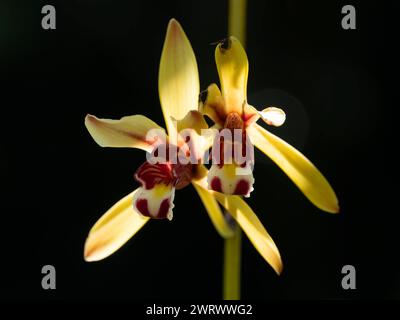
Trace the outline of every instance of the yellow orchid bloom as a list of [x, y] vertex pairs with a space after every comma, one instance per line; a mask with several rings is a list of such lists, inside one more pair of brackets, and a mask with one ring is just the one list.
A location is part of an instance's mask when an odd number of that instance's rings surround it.
[[[221, 91], [216, 84], [211, 84], [205, 91], [200, 94], [200, 103], [199, 110], [213, 120], [220, 129], [237, 130], [242, 130], [246, 140], [243, 139], [243, 145], [254, 145], [276, 163], [288, 176], [311, 202], [320, 209], [332, 213], [337, 213], [339, 209], [338, 200], [335, 193], [326, 179], [320, 172], [306, 157], [293, 147], [278, 137], [269, 132], [255, 122], [260, 118], [269, 125], [276, 126], [282, 125], [285, 120], [285, 114], [280, 108], [270, 107], [260, 111], [247, 103], [247, 84], [249, 64], [246, 53], [239, 40], [234, 37], [229, 37], [218, 44], [215, 51], [215, 58], [221, 85]], [[223, 163], [213, 164], [210, 170], [208, 178], [209, 188], [227, 194], [249, 195], [254, 181], [251, 170], [247, 170], [241, 175], [233, 174], [241, 166], [234, 162], [227, 165]], [[214, 143], [213, 148], [220, 148], [219, 143]]]
[[[160, 101], [167, 128], [168, 136], [163, 134], [163, 129], [151, 120], [142, 115], [125, 116], [119, 120], [101, 119], [88, 114], [84, 122], [93, 139], [102, 147], [120, 147], [137, 148], [147, 151], [162, 161], [151, 162], [147, 161], [136, 171], [135, 178], [142, 186], [123, 198], [108, 210], [91, 229], [85, 243], [84, 254], [85, 261], [96, 261], [106, 258], [117, 250], [142, 228], [152, 218], [160, 219], [165, 218], [172, 219], [172, 210], [175, 191], [192, 184], [200, 197], [216, 229], [222, 237], [227, 238], [233, 235], [233, 230], [226, 220], [220, 206], [226, 209], [242, 228], [258, 251], [278, 274], [282, 269], [282, 262], [277, 247], [251, 208], [238, 196], [228, 196], [208, 189], [206, 180], [208, 171], [201, 163], [188, 161], [193, 155], [187, 152], [189, 142], [194, 144], [195, 160], [199, 160], [204, 150], [209, 148], [206, 143], [201, 143], [200, 130], [208, 127], [202, 115], [198, 112], [199, 80], [196, 59], [189, 41], [179, 23], [172, 18], [168, 26], [159, 68], [159, 91]], [[178, 163], [171, 162], [171, 149], [182, 156]], [[168, 151], [168, 156], [158, 154], [162, 146]], [[189, 139], [181, 134], [187, 130]], [[157, 133], [149, 136], [149, 132]]]

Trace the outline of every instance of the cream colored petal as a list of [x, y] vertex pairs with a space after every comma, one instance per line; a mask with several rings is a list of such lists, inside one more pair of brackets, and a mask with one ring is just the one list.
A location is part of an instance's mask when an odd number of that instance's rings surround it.
[[217, 192], [213, 192], [214, 195], [218, 202], [228, 211], [241, 227], [262, 257], [268, 262], [278, 275], [282, 272], [283, 266], [279, 251], [274, 242], [254, 212], [242, 198], [238, 196], [227, 196]]
[[168, 26], [165, 40], [161, 57], [159, 72], [159, 91], [160, 101], [169, 134], [173, 128], [170, 117], [177, 119], [182, 119], [191, 110], [197, 110], [198, 106], [199, 84], [199, 79], [196, 59], [190, 43], [181, 26], [175, 19], [171, 19]]
[[312, 203], [320, 209], [331, 213], [335, 213], [339, 212], [338, 200], [335, 193], [329, 183], [316, 167], [302, 154], [293, 147], [278, 137], [269, 132], [258, 125], [256, 124], [246, 128], [252, 143], [274, 161], [289, 177]]
[[263, 120], [265, 122], [269, 125], [278, 127], [284, 124], [285, 120], [286, 120], [286, 116], [285, 112], [281, 109], [276, 107], [269, 107], [259, 112], [259, 114]]
[[85, 124], [87, 129], [96, 143], [103, 147], [125, 147], [138, 148], [150, 152], [152, 149], [155, 141], [154, 136], [150, 135], [146, 137], [150, 130], [157, 130], [161, 132], [165, 131], [153, 121], [142, 115], [127, 116], [118, 120], [104, 119], [100, 119], [92, 115], [87, 115], [85, 119]]
[[[284, 111], [282, 109], [275, 107], [268, 107], [261, 111], [259, 111], [255, 108], [253, 106], [247, 105], [248, 109], [253, 111], [259, 116], [253, 120], [258, 120], [258, 118], [260, 118], [267, 124], [271, 126], [279, 127], [279, 126], [283, 125], [286, 119], [286, 115]], [[247, 124], [250, 125], [249, 121]]]
[[84, 252], [84, 259], [89, 262], [101, 260], [107, 257], [116, 251], [143, 227], [149, 219], [141, 215], [133, 209], [133, 197], [138, 190], [136, 190], [131, 193], [120, 200], [101, 217], [91, 229], [85, 243]]
[[229, 37], [218, 44], [216, 48], [215, 55], [216, 63], [221, 84], [221, 90], [225, 105], [225, 109], [226, 113], [235, 112], [242, 114], [243, 109], [246, 102], [247, 96], [248, 61], [246, 53], [240, 42], [234, 37]]

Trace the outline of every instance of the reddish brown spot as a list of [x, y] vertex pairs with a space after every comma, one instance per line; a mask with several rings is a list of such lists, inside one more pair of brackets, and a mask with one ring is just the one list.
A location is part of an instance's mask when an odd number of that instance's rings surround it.
[[222, 186], [221, 181], [219, 177], [214, 177], [211, 181], [211, 189], [218, 192], [222, 192]]
[[224, 127], [228, 129], [243, 129], [243, 121], [241, 117], [238, 113], [234, 112], [230, 113], [226, 116]]
[[170, 207], [170, 203], [169, 199], [164, 199], [161, 203], [158, 214], [157, 214], [155, 218], [158, 219], [163, 219], [167, 218], [167, 215], [169, 211]]
[[151, 217], [150, 213], [148, 209], [148, 204], [147, 199], [138, 199], [136, 202], [136, 207], [139, 212], [143, 215], [149, 217]]
[[247, 195], [249, 193], [250, 187], [249, 183], [248, 182], [244, 180], [240, 180], [236, 186], [235, 191], [234, 189], [234, 194], [239, 195]]

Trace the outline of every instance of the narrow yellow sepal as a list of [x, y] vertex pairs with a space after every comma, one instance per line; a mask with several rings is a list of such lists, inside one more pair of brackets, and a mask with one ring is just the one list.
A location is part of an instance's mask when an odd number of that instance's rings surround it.
[[85, 243], [84, 252], [84, 259], [89, 262], [101, 260], [107, 257], [116, 251], [143, 227], [149, 219], [141, 215], [133, 209], [133, 198], [138, 189], [137, 189], [120, 200], [105, 213], [95, 224], [90, 231]]
[[247, 128], [250, 139], [254, 145], [274, 161], [288, 176], [314, 205], [323, 210], [331, 213], [335, 213], [339, 212], [338, 200], [334, 191], [327, 180], [320, 172], [303, 154], [283, 140], [269, 132], [257, 124], [254, 124]]
[[154, 137], [151, 139], [146, 139], [146, 136], [151, 129], [164, 130], [154, 122], [145, 116], [141, 115], [126, 116], [118, 120], [106, 119], [100, 119], [92, 115], [87, 115], [85, 119], [85, 125], [87, 129], [96, 143], [103, 147], [120, 147], [139, 148], [149, 152], [153, 149]]
[[[272, 267], [279, 275], [281, 272], [283, 267], [279, 251], [274, 242], [254, 212], [240, 196], [228, 196], [218, 192], [208, 190], [209, 195], [215, 200], [216, 199], [231, 215], [237, 222], [246, 234], [257, 250], [261, 255]], [[207, 191], [207, 182], [204, 176], [207, 175], [207, 170], [203, 167], [201, 167], [200, 179], [194, 180], [193, 184]], [[222, 214], [222, 213], [218, 206], [219, 214], [215, 216], [219, 218]], [[220, 228], [215, 224], [217, 230]], [[208, 203], [212, 203], [211, 199]], [[225, 218], [224, 221], [226, 223]]]
[[259, 253], [271, 266], [277, 274], [282, 273], [283, 265], [279, 251], [273, 240], [249, 205], [239, 196], [227, 196], [217, 192], [213, 192], [214, 195], [217, 200], [232, 216], [240, 226]]
[[192, 183], [204, 205], [209, 216], [215, 228], [220, 235], [224, 238], [228, 238], [233, 236], [233, 230], [227, 222], [221, 209], [213, 195], [212, 191], [208, 190], [207, 183], [207, 178], [208, 170], [201, 164], [198, 168], [197, 176], [192, 181]]
[[215, 51], [215, 58], [221, 85], [221, 90], [225, 105], [225, 109], [226, 113], [235, 112], [241, 115], [247, 99], [247, 93], [248, 63], [246, 52], [240, 42], [236, 38], [231, 36], [218, 44]]
[[202, 201], [205, 208], [215, 228], [220, 235], [224, 238], [228, 238], [232, 236], [233, 232], [232, 228], [228, 225], [226, 221], [223, 213], [218, 204], [216, 200], [209, 190], [203, 187], [195, 182], [192, 182], [193, 185]]
[[170, 118], [181, 119], [191, 110], [197, 110], [198, 106], [199, 84], [199, 80], [197, 64], [193, 50], [189, 41], [181, 26], [175, 19], [171, 19], [168, 26], [161, 57], [159, 71], [159, 91], [160, 101], [169, 134], [174, 129]]

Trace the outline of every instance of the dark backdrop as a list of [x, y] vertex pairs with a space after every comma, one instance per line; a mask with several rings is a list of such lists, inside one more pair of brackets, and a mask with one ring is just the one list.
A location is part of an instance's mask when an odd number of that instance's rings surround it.
[[[145, 158], [141, 150], [103, 149], [96, 145], [84, 127], [84, 116], [88, 113], [111, 119], [140, 112], [163, 125], [157, 90], [158, 65], [168, 20], [173, 17], [180, 21], [190, 39], [198, 60], [202, 90], [211, 82], [218, 81], [211, 43], [227, 36], [227, 3], [223, 1], [27, 1], [0, 1], [0, 93], [1, 97], [0, 154], [1, 297], [28, 298], [166, 298], [221, 298], [222, 243], [193, 189], [188, 187], [175, 195], [174, 221], [152, 221], [118, 252], [104, 261], [89, 264], [83, 261], [83, 244], [89, 229], [108, 207], [137, 186], [132, 175]], [[397, 121], [395, 116], [397, 88], [396, 63], [397, 57], [391, 44], [398, 41], [396, 9], [392, 2], [350, 1], [357, 9], [357, 30], [342, 30], [341, 23], [343, 1], [270, 1], [249, 1], [248, 14], [247, 49], [250, 65], [248, 94], [250, 103], [260, 107], [271, 104], [284, 106], [287, 113], [287, 125], [273, 131], [306, 154], [326, 176], [338, 194], [342, 212], [338, 215], [330, 215], [315, 208], [271, 161], [257, 153], [255, 190], [248, 201], [278, 244], [284, 263], [284, 273], [278, 278], [244, 236], [242, 292], [243, 298], [346, 298], [400, 298], [397, 225], [396, 143], [394, 137]], [[57, 9], [57, 30], [41, 30], [41, 6], [52, 3]], [[41, 267], [46, 264], [55, 265], [57, 272], [57, 290], [44, 291], [41, 287]], [[346, 264], [355, 265], [357, 272], [357, 290], [344, 291], [341, 287], [341, 267]]]

